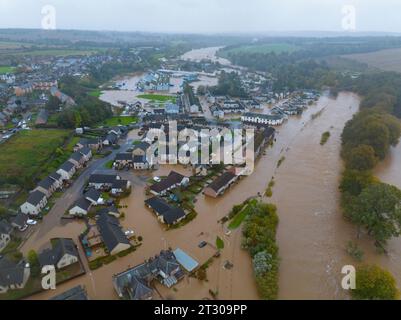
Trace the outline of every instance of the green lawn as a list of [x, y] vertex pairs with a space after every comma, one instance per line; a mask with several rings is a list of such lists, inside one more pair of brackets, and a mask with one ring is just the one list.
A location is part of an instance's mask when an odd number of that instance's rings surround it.
[[248, 204], [237, 214], [233, 218], [228, 226], [228, 227], [230, 230], [234, 230], [240, 227], [240, 226], [245, 219], [253, 209], [254, 205], [258, 202], [255, 200], [253, 200]]
[[127, 125], [138, 122], [138, 118], [133, 116], [115, 116], [104, 121], [101, 125], [110, 127], [120, 125]]
[[66, 130], [45, 130], [41, 129], [39, 130], [21, 131], [0, 146], [0, 181], [3, 182], [15, 183], [24, 186], [24, 182], [42, 171], [50, 157], [58, 147], [62, 146], [66, 140], [70, 136], [70, 132]]
[[0, 74], [2, 74], [13, 73], [15, 69], [14, 67], [6, 66], [0, 66]]
[[216, 240], [216, 246], [218, 250], [220, 250], [224, 249], [224, 241], [219, 237], [217, 237]]
[[42, 50], [32, 50], [17, 52], [13, 53], [13, 55], [20, 56], [53, 56], [57, 57], [74, 56], [90, 55], [95, 53], [99, 50], [84, 50], [64, 49], [46, 49]]
[[152, 101], [165, 102], [172, 101], [170, 102], [176, 103], [176, 97], [166, 95], [152, 94], [145, 94], [137, 96], [138, 98], [143, 99], [151, 100]]
[[97, 89], [94, 90], [88, 93], [89, 95], [90, 96], [98, 98], [101, 96], [102, 92], [101, 90]]

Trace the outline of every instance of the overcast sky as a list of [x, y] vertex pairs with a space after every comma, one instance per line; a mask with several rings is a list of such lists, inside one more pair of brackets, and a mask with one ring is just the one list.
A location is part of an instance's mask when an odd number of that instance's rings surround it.
[[0, 0], [0, 28], [40, 28], [43, 16], [41, 12], [44, 5], [53, 5], [56, 10], [56, 29], [114, 30], [121, 31], [182, 32], [210, 33], [219, 32], [257, 32], [280, 31], [343, 31], [343, 17], [342, 9], [344, 5], [351, 5], [355, 6], [356, 30], [362, 32], [371, 31], [401, 32], [401, 0], [395, 0]]

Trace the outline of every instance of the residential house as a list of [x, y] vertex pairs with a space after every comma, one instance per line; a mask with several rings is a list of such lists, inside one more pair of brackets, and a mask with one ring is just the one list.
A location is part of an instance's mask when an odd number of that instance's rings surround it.
[[114, 195], [118, 195], [123, 193], [127, 191], [131, 188], [131, 183], [127, 180], [119, 179], [121, 180], [115, 180], [111, 188], [111, 193]]
[[220, 176], [215, 179], [211, 184], [204, 189], [204, 194], [211, 197], [215, 198], [223, 194], [224, 194], [225, 190], [229, 188], [239, 177], [231, 172], [227, 171]]
[[41, 267], [46, 266], [54, 266], [58, 269], [62, 269], [78, 262], [79, 260], [79, 254], [76, 245], [72, 239], [61, 238], [54, 241], [51, 249], [46, 249], [39, 254], [38, 256]]
[[56, 190], [59, 186], [59, 185], [58, 181], [53, 179], [49, 176], [47, 177], [38, 183], [37, 187], [33, 190], [37, 190], [40, 191], [45, 194], [47, 198], [50, 198], [51, 196]]
[[101, 149], [102, 145], [102, 143], [101, 139], [97, 138], [90, 138], [92, 139], [86, 138], [82, 138], [74, 147], [74, 151], [77, 151], [85, 147], [87, 147], [91, 149], [92, 150], [97, 150]]
[[282, 115], [277, 115], [279, 114], [272, 115], [253, 113], [246, 113], [242, 115], [241, 119], [244, 124], [259, 125], [270, 125], [275, 126], [283, 124], [284, 118]]
[[11, 239], [12, 227], [7, 221], [3, 219], [3, 220], [0, 221], [0, 252], [6, 248]]
[[90, 209], [93, 204], [91, 201], [84, 197], [80, 197], [73, 205], [70, 209], [69, 212], [70, 215], [79, 217], [86, 216], [90, 210]]
[[38, 190], [34, 190], [36, 191], [31, 192], [28, 198], [25, 203], [23, 203], [20, 207], [22, 213], [30, 215], [39, 215], [39, 214], [44, 207], [45, 207], [47, 203], [47, 199], [46, 194]]
[[146, 156], [147, 154], [148, 148], [149, 150], [150, 144], [146, 142], [143, 142], [143, 141], [138, 144], [135, 145], [132, 152], [132, 156]]
[[118, 153], [114, 161], [114, 166], [118, 168], [132, 167], [133, 165], [133, 158], [132, 153], [126, 152], [122, 153]]
[[127, 298], [133, 300], [148, 300], [152, 299], [153, 291], [151, 288], [150, 283], [154, 280], [159, 280], [164, 285], [170, 288], [175, 285], [178, 281], [184, 277], [184, 273], [174, 254], [169, 250], [167, 251], [161, 251], [159, 255], [149, 259], [144, 263], [139, 265], [119, 274], [113, 276], [113, 284], [116, 291], [120, 298]]
[[21, 262], [16, 263], [3, 256], [0, 256], [0, 294], [6, 293], [10, 290], [23, 289], [25, 286], [30, 276], [30, 265], [23, 260], [19, 261]]
[[167, 193], [167, 191], [169, 191], [177, 187], [187, 185], [189, 182], [189, 178], [182, 175], [174, 171], [171, 171], [167, 178], [166, 178], [159, 182], [154, 184], [149, 188], [151, 193], [155, 195], [163, 195]]
[[71, 180], [74, 175], [76, 171], [76, 167], [74, 163], [69, 160], [67, 160], [64, 164], [60, 166], [60, 167], [56, 172], [61, 175], [62, 179], [65, 180]]
[[87, 162], [92, 158], [92, 149], [89, 147], [84, 147], [80, 149], [79, 150], [78, 152], [82, 154], [86, 163]]
[[89, 178], [88, 182], [90, 187], [93, 187], [98, 190], [107, 189], [111, 189], [113, 185], [116, 180], [121, 180], [121, 177], [117, 175], [113, 174], [92, 174]]
[[78, 151], [72, 154], [68, 160], [74, 164], [77, 169], [80, 168], [85, 164], [86, 160], [86, 159], [83, 154]]
[[57, 189], [61, 188], [63, 184], [63, 180], [62, 176], [58, 173], [57, 172], [54, 172], [48, 176], [56, 182], [56, 189]]
[[98, 190], [94, 188], [90, 188], [86, 193], [85, 191], [84, 197], [94, 205], [96, 206], [96, 205], [100, 204], [100, 203], [102, 200], [101, 196], [101, 192]]
[[113, 205], [102, 209], [98, 211], [97, 215], [107, 214], [112, 216], [116, 218], [120, 218], [121, 216], [121, 214], [117, 208]]
[[172, 206], [163, 199], [159, 197], [154, 197], [145, 201], [145, 205], [153, 211], [161, 222], [168, 225], [173, 225], [178, 223], [186, 217], [186, 213], [183, 209]]
[[19, 213], [14, 217], [10, 220], [12, 227], [13, 227], [20, 231], [25, 231], [28, 226], [27, 224], [28, 218], [27, 214]]
[[193, 174], [196, 176], [207, 176], [208, 174], [208, 169], [209, 169], [208, 165], [202, 164], [197, 164], [193, 166]]
[[118, 141], [118, 135], [116, 133], [112, 132], [108, 134], [106, 134], [108, 135], [104, 138], [102, 143], [107, 146], [116, 145]]
[[102, 239], [109, 253], [109, 254], [113, 255], [130, 248], [131, 244], [127, 237], [123, 231], [120, 224], [118, 219], [115, 217], [105, 213], [99, 215], [96, 223]]

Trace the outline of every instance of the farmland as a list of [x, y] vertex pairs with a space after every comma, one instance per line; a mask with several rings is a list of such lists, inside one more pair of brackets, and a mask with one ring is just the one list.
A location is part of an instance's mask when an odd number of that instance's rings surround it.
[[101, 124], [104, 126], [111, 127], [121, 125], [130, 125], [128, 124], [136, 123], [138, 119], [136, 117], [130, 116], [116, 116], [106, 120]]
[[31, 130], [29, 131], [22, 131], [0, 146], [0, 181], [2, 182], [23, 185], [26, 179], [33, 180], [34, 176], [43, 170], [47, 162], [58, 147], [62, 146], [70, 134], [67, 130]]
[[0, 74], [4, 74], [11, 73], [16, 69], [14, 67], [6, 66], [0, 66]]
[[383, 50], [367, 53], [346, 55], [342, 57], [349, 59], [362, 63], [366, 64], [370, 67], [380, 69], [386, 71], [392, 71], [401, 72], [401, 48], [394, 49], [389, 49]]

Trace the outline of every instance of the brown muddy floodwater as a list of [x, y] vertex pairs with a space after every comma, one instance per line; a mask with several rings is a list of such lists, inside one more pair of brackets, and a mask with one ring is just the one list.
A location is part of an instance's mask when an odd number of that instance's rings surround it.
[[[208, 282], [201, 282], [196, 279], [185, 279], [176, 286], [176, 291], [157, 286], [163, 299], [197, 299], [210, 298], [209, 290], [218, 291], [218, 299], [258, 299], [259, 295], [254, 281], [251, 260], [247, 252], [241, 249], [241, 229], [237, 230], [227, 237], [218, 221], [229, 212], [233, 206], [259, 193], [263, 194], [272, 176], [277, 180], [271, 199], [263, 199], [277, 204], [280, 221], [278, 232], [278, 241], [281, 259], [279, 299], [325, 299], [346, 298], [347, 294], [340, 289], [342, 266], [353, 262], [345, 252], [345, 243], [356, 236], [354, 228], [343, 219], [338, 206], [339, 200], [338, 186], [342, 165], [339, 155], [340, 147], [340, 135], [345, 124], [359, 108], [359, 97], [349, 93], [341, 93], [335, 100], [323, 95], [316, 105], [311, 106], [300, 117], [292, 117], [278, 129], [277, 142], [259, 159], [251, 176], [243, 178], [220, 198], [214, 199], [199, 195], [196, 203], [197, 217], [184, 227], [166, 232], [151, 212], [144, 207], [146, 181], [150, 176], [165, 175], [172, 170], [190, 174], [189, 170], [181, 166], [169, 167], [164, 166], [154, 173], [125, 172], [120, 174], [132, 181], [134, 191], [124, 202], [127, 206], [122, 224], [124, 228], [132, 229], [144, 239], [142, 246], [135, 252], [99, 269], [59, 286], [55, 292], [47, 292], [32, 297], [36, 299], [45, 299], [79, 284], [85, 284], [91, 299], [117, 299], [111, 283], [112, 275], [138, 264], [167, 247], [181, 248], [202, 264], [214, 254], [217, 235], [225, 240], [225, 247], [220, 258], [215, 259], [207, 270]], [[41, 245], [57, 234], [70, 235], [76, 238], [85, 225], [72, 222], [51, 231], [38, 243], [26, 243], [24, 250]], [[326, 145], [320, 146], [321, 134], [330, 130], [331, 136]], [[230, 271], [222, 267], [227, 260], [235, 265]], [[197, 245], [202, 241], [207, 241], [209, 245], [201, 250]], [[311, 116], [320, 110], [324, 111], [312, 121]], [[277, 163], [284, 155], [286, 159], [278, 169]]]

